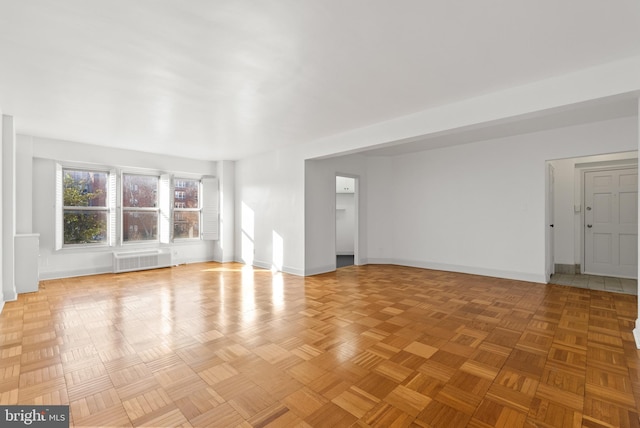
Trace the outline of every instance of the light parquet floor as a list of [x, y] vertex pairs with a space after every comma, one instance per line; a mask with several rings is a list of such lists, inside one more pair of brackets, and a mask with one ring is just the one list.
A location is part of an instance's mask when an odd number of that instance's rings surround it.
[[495, 427], [639, 427], [640, 385], [640, 356], [631, 334], [637, 314], [637, 296], [555, 285], [547, 285], [395, 266], [351, 266], [332, 273], [304, 278], [231, 264], [204, 263], [154, 271], [43, 281], [39, 292], [20, 296], [18, 301], [7, 303], [0, 317], [0, 404], [69, 404], [73, 426], [234, 427]]

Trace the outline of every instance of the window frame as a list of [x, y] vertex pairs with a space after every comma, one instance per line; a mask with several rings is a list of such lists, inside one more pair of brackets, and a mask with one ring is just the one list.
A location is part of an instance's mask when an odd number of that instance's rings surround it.
[[[161, 226], [160, 221], [161, 215], [160, 184], [161, 175], [153, 172], [136, 172], [122, 171], [120, 175], [121, 179], [119, 188], [120, 206], [120, 242], [122, 246], [152, 244], [158, 244], [161, 240]], [[125, 205], [125, 176], [151, 177], [156, 180], [156, 186], [155, 207], [129, 207]], [[125, 217], [127, 213], [156, 213], [156, 234], [155, 239], [137, 240], [125, 240]]]
[[[56, 206], [55, 219], [56, 223], [55, 230], [55, 250], [65, 250], [82, 248], [86, 249], [91, 248], [106, 248], [114, 246], [115, 228], [115, 200], [116, 196], [115, 187], [115, 170], [106, 167], [82, 165], [64, 164], [56, 163], [56, 177], [55, 184]], [[67, 171], [73, 171], [102, 174], [105, 174], [105, 206], [78, 206], [64, 205], [64, 181]], [[105, 239], [97, 242], [69, 243], [65, 243], [64, 233], [65, 227], [65, 211], [96, 212], [103, 212], [106, 214]]]
[[[171, 227], [172, 237], [174, 242], [195, 241], [201, 240], [202, 229], [202, 180], [197, 178], [188, 178], [181, 176], [173, 178], [172, 195], [172, 202], [171, 206], [172, 216]], [[176, 213], [192, 213], [194, 212], [198, 213], [198, 234], [192, 237], [175, 237], [175, 231]], [[186, 191], [176, 191], [177, 184], [181, 184], [185, 189], [188, 182], [197, 182], [197, 198], [198, 206], [195, 208], [187, 208], [185, 202], [181, 202], [186, 199]], [[177, 192], [184, 194], [182, 198], [175, 198]], [[177, 202], [186, 206], [184, 207], [176, 207]], [[180, 199], [180, 201], [175, 200]]]
[[[54, 251], [109, 251], [120, 248], [146, 247], [155, 248], [173, 244], [194, 244], [199, 241], [218, 240], [218, 182], [216, 177], [185, 172], [176, 173], [144, 168], [126, 168], [90, 163], [66, 161], [54, 161], [54, 178], [53, 182], [54, 202]], [[87, 207], [64, 206], [64, 174], [68, 171], [83, 171], [106, 174], [107, 183], [106, 188], [106, 206]], [[64, 211], [77, 209], [88, 211], [107, 212], [107, 225], [105, 239], [96, 242], [64, 244]], [[138, 176], [153, 177], [158, 183], [154, 207], [126, 207], [125, 176]], [[125, 240], [125, 219], [129, 212], [155, 212], [156, 221], [155, 239], [141, 240]], [[188, 233], [181, 232], [185, 237], [174, 237], [174, 212], [197, 212], [199, 230], [190, 237]], [[191, 182], [197, 182], [197, 207], [187, 208], [187, 201], [190, 190], [186, 189], [185, 199], [175, 200], [175, 184], [185, 185]], [[176, 202], [184, 204], [176, 208]]]

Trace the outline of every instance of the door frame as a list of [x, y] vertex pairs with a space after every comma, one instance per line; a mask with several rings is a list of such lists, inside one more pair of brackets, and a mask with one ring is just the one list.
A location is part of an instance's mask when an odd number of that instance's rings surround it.
[[[334, 179], [334, 218], [335, 220], [336, 208], [336, 204], [337, 192], [335, 192], [335, 186], [337, 177], [345, 177], [354, 179], [354, 237], [353, 235], [354, 243], [354, 265], [360, 265], [359, 250], [360, 222], [360, 196], [359, 198], [360, 175], [336, 172]], [[335, 255], [337, 254], [337, 224], [334, 219], [334, 257], [335, 271], [337, 267]]]
[[550, 160], [546, 162], [545, 192], [546, 196], [545, 225], [545, 247], [546, 251], [545, 262], [545, 270], [546, 282], [549, 283], [551, 279], [551, 275], [555, 274], [555, 257], [554, 226], [555, 204], [553, 199], [555, 194], [555, 169]]
[[[579, 169], [580, 185], [581, 208], [580, 223], [580, 227], [581, 231], [580, 236], [580, 273], [585, 275], [586, 255], [586, 229], [585, 225], [586, 209], [585, 203], [586, 199], [586, 173], [591, 172], [611, 171], [635, 168], [640, 171], [638, 159], [635, 159], [635, 162], [625, 162], [626, 159], [621, 162], [615, 162], [615, 164], [606, 161], [600, 166], [592, 166], [580, 168], [576, 165], [576, 169]], [[639, 223], [639, 233], [638, 235], [640, 239], [640, 220]], [[640, 197], [640, 187], [638, 191]]]

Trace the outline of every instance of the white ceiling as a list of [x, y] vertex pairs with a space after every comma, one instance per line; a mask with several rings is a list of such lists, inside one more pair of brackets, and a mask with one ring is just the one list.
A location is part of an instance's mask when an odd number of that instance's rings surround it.
[[485, 1], [363, 0], [189, 0], [0, 0], [0, 109], [16, 117], [18, 133], [205, 159], [236, 159], [282, 147], [302, 143], [454, 101], [640, 54], [640, 2], [636, 0], [489, 0]]

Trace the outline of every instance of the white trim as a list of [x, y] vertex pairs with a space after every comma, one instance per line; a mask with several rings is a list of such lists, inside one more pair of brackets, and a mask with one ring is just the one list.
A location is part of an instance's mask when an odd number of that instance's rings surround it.
[[262, 269], [270, 270], [272, 268], [272, 264], [267, 262], [255, 260], [255, 258], [251, 266], [256, 267]]
[[173, 266], [184, 265], [198, 263], [202, 263], [215, 262], [220, 263], [219, 261], [215, 260], [210, 256], [204, 256], [206, 257], [201, 257], [185, 259], [177, 259], [177, 258], [172, 260], [173, 264]]
[[100, 274], [113, 273], [113, 264], [105, 267], [99, 267], [79, 269], [66, 270], [54, 271], [39, 271], [39, 277], [41, 281], [44, 280], [61, 279], [75, 277], [95, 275]]
[[159, 177], [158, 186], [158, 195], [157, 204], [159, 208], [158, 229], [158, 236], [160, 244], [168, 244], [172, 241], [173, 235], [173, 222], [174, 218], [173, 213], [173, 188], [172, 184], [173, 178], [170, 174], [163, 174]]
[[[91, 168], [84, 166], [69, 166], [69, 164], [56, 162], [55, 195], [55, 211], [54, 215], [55, 219], [55, 251], [63, 251], [71, 248], [112, 247], [115, 234], [112, 218], [114, 212], [110, 209], [116, 204], [112, 200], [112, 190], [115, 170], [103, 167]], [[100, 173], [106, 175], [106, 191], [105, 206], [68, 206], [64, 205], [64, 183], [65, 171], [78, 171], [90, 173]], [[105, 212], [107, 221], [106, 230], [107, 235], [105, 240], [101, 242], [74, 244], [65, 244], [64, 239], [64, 213], [71, 210], [85, 212]]]
[[207, 176], [209, 177], [202, 177], [201, 182], [202, 188], [200, 205], [202, 209], [200, 231], [202, 239], [206, 241], [211, 240], [215, 241], [219, 239], [219, 180], [215, 177]]
[[638, 349], [640, 349], [640, 319], [637, 319], [635, 325], [637, 326], [632, 330], [635, 341], [637, 350]]
[[[288, 266], [283, 266], [281, 272], [293, 275], [300, 276], [306, 276], [304, 271], [300, 269], [295, 268]], [[254, 260], [251, 266], [262, 269], [271, 270], [272, 266], [271, 263], [259, 261]], [[238, 263], [243, 265], [248, 266], [240, 257], [235, 257], [231, 259], [221, 262], [217, 260], [213, 260], [219, 263]], [[332, 267], [330, 271], [318, 272], [319, 273], [324, 273], [334, 271], [336, 267]]]
[[0, 314], [1, 314], [5, 304], [5, 303], [0, 297]]
[[55, 223], [54, 232], [54, 250], [57, 251], [61, 250], [64, 246], [64, 237], [63, 212], [64, 208], [63, 199], [64, 176], [63, 167], [60, 163], [55, 163], [55, 178], [54, 182], [55, 188], [55, 208], [54, 219]]
[[326, 273], [332, 272], [336, 271], [336, 267], [335, 263], [331, 265], [327, 265], [313, 268], [305, 268], [304, 275], [305, 276], [311, 276]]
[[506, 279], [508, 279], [546, 284], [544, 272], [539, 274], [523, 272], [518, 272], [467, 266], [447, 264], [424, 261], [420, 261], [403, 259], [381, 258], [367, 258], [368, 264], [386, 264], [420, 268], [425, 269], [469, 274]]
[[113, 248], [117, 242], [118, 220], [117, 202], [118, 192], [118, 182], [117, 184], [118, 177], [116, 168], [109, 169], [107, 195], [108, 219], [108, 245]]
[[283, 266], [282, 268], [282, 272], [298, 276], [304, 276], [304, 272], [303, 270], [287, 266]]
[[[122, 247], [132, 246], [151, 243], [162, 244], [160, 237], [161, 229], [160, 219], [161, 215], [160, 200], [161, 174], [145, 174], [126, 171], [121, 171], [120, 174], [120, 213], [119, 211], [121, 221], [120, 230], [120, 242]], [[125, 185], [124, 176], [152, 177], [156, 179], [157, 186], [156, 189], [156, 207], [129, 207], [124, 205], [125, 193]], [[124, 236], [124, 223], [125, 213], [156, 213], [156, 239], [142, 240], [133, 240], [125, 241]]]

